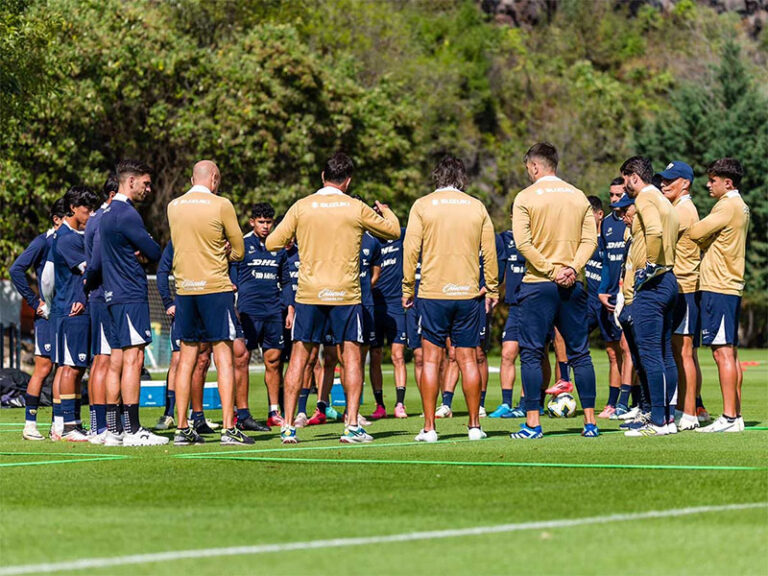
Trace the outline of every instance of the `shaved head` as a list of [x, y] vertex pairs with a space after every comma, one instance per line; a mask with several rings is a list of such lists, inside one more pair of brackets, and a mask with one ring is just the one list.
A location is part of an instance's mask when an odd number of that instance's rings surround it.
[[198, 162], [194, 165], [192, 177], [192, 184], [205, 186], [213, 192], [217, 191], [220, 180], [220, 173], [218, 167], [213, 161], [207, 160], [203, 160]]

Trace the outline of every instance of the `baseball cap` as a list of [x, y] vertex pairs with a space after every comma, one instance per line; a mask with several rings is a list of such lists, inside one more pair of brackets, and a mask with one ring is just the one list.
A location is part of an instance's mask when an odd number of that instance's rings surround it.
[[628, 206], [633, 205], [635, 201], [634, 198], [630, 197], [628, 194], [624, 193], [616, 202], [610, 204], [610, 208], [624, 208]]
[[680, 161], [671, 161], [666, 167], [664, 171], [660, 172], [660, 175], [663, 179], [672, 181], [679, 178], [683, 178], [690, 181], [692, 183], [694, 179], [694, 173], [692, 168], [687, 163]]

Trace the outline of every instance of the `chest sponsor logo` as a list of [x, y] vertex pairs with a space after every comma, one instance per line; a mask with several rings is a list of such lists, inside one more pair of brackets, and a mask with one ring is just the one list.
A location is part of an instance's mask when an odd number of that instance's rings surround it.
[[443, 286], [442, 291], [444, 294], [451, 295], [462, 295], [470, 293], [470, 285], [459, 285], [450, 283]]
[[329, 289], [323, 289], [318, 292], [318, 298], [324, 301], [339, 301], [343, 300], [347, 292], [343, 290], [336, 291]]
[[187, 290], [200, 290], [204, 289], [207, 284], [207, 281], [202, 281], [184, 280], [180, 285], [181, 288]]

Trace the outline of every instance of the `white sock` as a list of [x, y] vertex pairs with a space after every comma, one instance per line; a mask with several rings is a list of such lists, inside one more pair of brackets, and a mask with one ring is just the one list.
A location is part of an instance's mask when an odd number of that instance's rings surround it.
[[272, 412], [279, 412], [279, 405], [270, 405], [269, 407], [269, 411]]

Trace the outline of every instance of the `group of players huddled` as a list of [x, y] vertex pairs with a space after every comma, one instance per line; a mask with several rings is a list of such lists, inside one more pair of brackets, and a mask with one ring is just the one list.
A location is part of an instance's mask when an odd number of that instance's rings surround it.
[[[423, 424], [415, 440], [437, 442], [435, 418], [452, 417], [451, 400], [460, 375], [467, 406], [469, 440], [483, 439], [480, 417], [525, 418], [512, 439], [540, 439], [544, 398], [572, 393], [571, 371], [584, 414], [583, 437], [599, 437], [595, 412], [596, 380], [588, 343], [589, 334], [599, 327], [610, 363], [608, 404], [597, 417], [621, 420], [626, 436], [662, 436], [696, 428], [699, 432], [743, 432], [738, 333], [749, 210], [738, 192], [743, 169], [736, 159], [723, 158], [709, 164], [707, 188], [717, 203], [701, 221], [691, 195], [694, 173], [688, 164], [674, 160], [656, 175], [647, 157], [629, 157], [611, 183], [608, 215], [599, 197], [589, 196], [556, 176], [559, 155], [550, 143], [538, 143], [523, 158], [532, 185], [515, 195], [509, 230], [496, 234], [484, 204], [464, 192], [468, 181], [462, 161], [446, 155], [431, 173], [435, 190], [414, 202], [405, 228], [388, 206], [348, 194], [354, 166], [350, 158], [337, 152], [324, 164], [321, 189], [299, 200], [276, 222], [273, 207], [264, 201], [251, 207], [249, 232], [243, 236], [233, 204], [219, 194], [221, 175], [213, 161], [199, 161], [193, 168], [191, 188], [167, 206], [171, 240], [162, 251], [133, 206], [151, 193], [151, 169], [141, 162], [121, 161], [99, 194], [84, 186], [74, 186], [50, 208], [51, 229], [37, 237], [12, 265], [10, 275], [19, 292], [35, 311], [35, 369], [26, 394], [25, 440], [43, 440], [36, 423], [41, 386], [54, 367], [52, 440], [131, 446], [164, 445], [170, 439], [142, 427], [138, 414], [144, 347], [151, 342], [148, 285], [144, 264], [158, 261], [157, 288], [171, 322], [172, 358], [167, 380], [166, 409], [155, 430], [175, 428], [174, 445], [199, 444], [219, 426], [204, 417], [202, 397], [206, 372], [213, 356], [222, 408], [221, 445], [253, 444], [247, 432], [280, 427], [282, 443], [298, 443], [296, 428], [344, 419], [343, 444], [373, 441], [363, 426], [387, 416], [382, 387], [383, 345], [390, 346], [397, 395], [393, 416], [407, 419], [405, 347], [413, 351], [415, 379], [422, 397]], [[489, 414], [485, 411], [491, 319], [503, 284], [508, 313], [502, 337], [501, 405]], [[723, 414], [711, 424], [701, 399], [701, 374], [696, 353], [700, 340], [714, 351], [723, 399]], [[254, 348], [262, 349], [269, 408], [266, 424], [256, 421], [249, 410], [249, 362]], [[370, 378], [377, 407], [367, 419], [359, 414], [364, 365], [370, 351]], [[328, 402], [336, 368], [347, 398], [343, 417]], [[82, 378], [89, 367], [90, 428], [85, 430], [80, 421]], [[522, 385], [519, 404], [513, 405], [515, 363], [519, 355]], [[313, 385], [318, 390], [317, 408], [309, 418], [306, 405]], [[549, 345], [557, 356], [555, 384], [550, 387]], [[36, 274], [39, 289], [33, 290], [25, 274], [30, 267]]]

